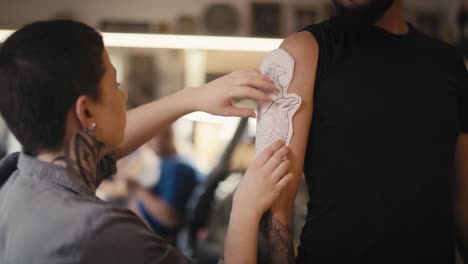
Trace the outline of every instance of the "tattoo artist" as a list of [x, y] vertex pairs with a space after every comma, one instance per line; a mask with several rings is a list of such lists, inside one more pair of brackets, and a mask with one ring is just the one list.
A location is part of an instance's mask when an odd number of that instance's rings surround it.
[[[149, 140], [156, 132], [168, 126], [178, 118], [193, 111], [204, 111], [212, 114], [226, 116], [255, 117], [253, 110], [234, 107], [231, 102], [242, 97], [266, 101], [270, 98], [256, 88], [275, 90], [274, 85], [257, 71], [240, 71], [229, 74], [203, 86], [184, 90], [127, 112], [125, 108], [127, 97], [116, 81], [116, 72], [110, 61], [101, 36], [96, 30], [82, 23], [66, 20], [57, 20], [32, 23], [17, 31], [6, 40], [0, 51], [0, 111], [9, 128], [22, 145], [22, 152], [8, 155], [0, 164], [0, 263], [190, 263], [187, 258], [148, 229], [138, 217], [128, 210], [115, 207], [100, 200], [94, 194], [102, 179], [116, 172], [115, 161], [127, 155]], [[261, 216], [273, 203], [292, 178], [289, 169], [288, 148], [278, 141], [265, 150], [249, 167], [236, 193], [226, 243], [231, 246], [226, 251], [225, 262], [230, 263], [255, 263], [258, 226]]]

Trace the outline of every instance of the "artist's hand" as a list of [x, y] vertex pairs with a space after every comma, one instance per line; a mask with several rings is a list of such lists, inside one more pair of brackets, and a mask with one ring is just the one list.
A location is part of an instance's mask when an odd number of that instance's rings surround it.
[[233, 106], [233, 101], [246, 98], [266, 102], [271, 101], [270, 97], [258, 89], [261, 88], [267, 91], [275, 91], [276, 89], [273, 83], [259, 71], [255, 70], [243, 70], [230, 73], [213, 81], [193, 90], [196, 90], [193, 100], [195, 101], [197, 110], [206, 112], [211, 114], [223, 116], [255, 117], [255, 113], [252, 109]]
[[288, 159], [289, 148], [282, 142], [278, 141], [267, 148], [257, 157], [249, 167], [237, 189], [234, 195], [234, 199], [233, 210], [242, 211], [248, 213], [252, 213], [259, 219], [274, 203], [284, 189], [294, 176], [289, 171], [290, 162]]

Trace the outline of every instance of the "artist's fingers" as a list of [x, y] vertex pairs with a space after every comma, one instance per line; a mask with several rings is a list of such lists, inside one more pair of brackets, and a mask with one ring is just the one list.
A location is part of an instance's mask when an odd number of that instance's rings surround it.
[[257, 70], [252, 70], [255, 72], [262, 75], [264, 79], [270, 82], [272, 82], [272, 80], [267, 76], [263, 74], [261, 70], [255, 69]]
[[252, 87], [248, 86], [238, 86], [231, 90], [231, 99], [242, 99], [247, 98], [252, 99], [257, 101], [270, 102], [271, 102], [271, 97], [266, 94]]
[[278, 167], [281, 162], [286, 159], [289, 152], [289, 148], [290, 147], [284, 146], [277, 151], [276, 151], [274, 155], [265, 163], [264, 168], [268, 171], [272, 171], [277, 167]]
[[262, 151], [256, 159], [255, 161], [259, 167], [260, 167], [264, 166], [267, 161], [282, 147], [283, 147], [284, 143], [281, 141], [277, 141], [269, 146], [263, 151]]
[[246, 117], [256, 118], [256, 114], [254, 110], [247, 108], [242, 108], [233, 106], [229, 106], [225, 108], [221, 114], [221, 115], [226, 116], [241, 117], [248, 118]]
[[250, 86], [258, 88], [261, 88], [267, 91], [272, 92], [276, 90], [276, 88], [272, 81], [261, 73], [260, 71], [255, 70], [253, 71], [245, 71], [237, 80], [236, 84], [242, 86]]
[[293, 178], [293, 174], [291, 173], [289, 173], [279, 180], [275, 187], [274, 193], [275, 192], [279, 197], [279, 195], [292, 180]]
[[284, 176], [288, 173], [291, 163], [288, 159], [284, 160], [274, 169], [274, 170], [272, 174], [273, 179], [276, 183], [278, 181]]

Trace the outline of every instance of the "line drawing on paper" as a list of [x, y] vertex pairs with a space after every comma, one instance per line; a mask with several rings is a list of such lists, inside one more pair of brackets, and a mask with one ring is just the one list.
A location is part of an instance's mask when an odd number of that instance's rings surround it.
[[264, 135], [265, 139], [263, 145], [263, 149], [269, 145], [279, 140], [280, 140], [286, 143], [288, 139], [288, 135], [290, 130], [290, 126], [289, 117], [292, 110], [296, 109], [300, 102], [297, 96], [292, 96], [285, 98], [279, 98], [274, 101], [273, 102], [261, 117], [262, 121], [258, 132], [263, 135]]
[[292, 118], [299, 108], [301, 103], [301, 99], [297, 94], [287, 94], [290, 83], [293, 79], [294, 61], [291, 56], [284, 49], [278, 49], [268, 53], [261, 66], [262, 73], [271, 79], [278, 90], [269, 94], [272, 99], [272, 103], [259, 103], [258, 108], [257, 121], [256, 156], [271, 144], [279, 140], [283, 141], [288, 146], [293, 134], [293, 129]]
[[280, 93], [284, 95], [285, 91], [287, 88], [282, 85], [279, 79], [282, 76], [286, 75], [287, 71], [282, 67], [276, 63], [273, 63], [268, 66], [264, 75], [270, 78], [278, 89], [273, 93], [276, 97], [280, 97]]

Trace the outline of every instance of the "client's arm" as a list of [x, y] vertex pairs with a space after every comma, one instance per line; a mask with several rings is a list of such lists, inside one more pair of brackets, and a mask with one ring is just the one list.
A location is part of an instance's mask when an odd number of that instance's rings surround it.
[[259, 155], [251, 165], [247, 171], [234, 196], [232, 209], [226, 238], [225, 249], [225, 263], [241, 263], [245, 264], [257, 262], [257, 245], [258, 225], [261, 216], [274, 202], [292, 178], [292, 174], [288, 173], [290, 162], [288, 158], [289, 149], [281, 142], [276, 142]]
[[459, 249], [464, 257], [467, 258], [468, 256], [468, 188], [468, 134], [461, 133], [458, 139], [456, 155], [456, 174], [457, 178], [456, 180], [457, 184], [455, 204], [457, 225], [460, 242]]
[[301, 106], [292, 119], [294, 132], [289, 146], [291, 150], [290, 156], [291, 164], [291, 168], [294, 178], [277, 201], [272, 208], [270, 213], [264, 215], [260, 224], [259, 263], [292, 263], [294, 259], [293, 243], [291, 233], [291, 226], [292, 210], [295, 198], [301, 179], [303, 171], [304, 158], [310, 129], [312, 120], [313, 104], [313, 94], [318, 56], [318, 45], [313, 35], [307, 32], [301, 32], [289, 37], [282, 43], [281, 48], [288, 52], [295, 61], [294, 77], [289, 87], [288, 92], [299, 96], [302, 100]]

